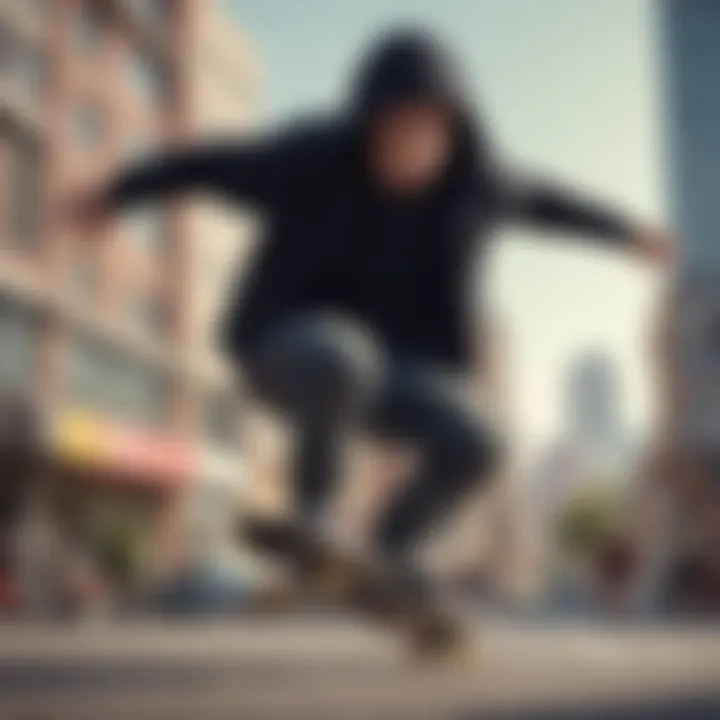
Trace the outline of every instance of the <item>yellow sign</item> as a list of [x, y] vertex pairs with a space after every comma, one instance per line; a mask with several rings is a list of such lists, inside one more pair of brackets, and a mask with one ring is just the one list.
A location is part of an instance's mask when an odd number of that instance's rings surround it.
[[97, 465], [102, 463], [105, 454], [106, 434], [102, 424], [86, 413], [75, 411], [61, 414], [55, 422], [53, 444], [62, 459], [84, 465]]

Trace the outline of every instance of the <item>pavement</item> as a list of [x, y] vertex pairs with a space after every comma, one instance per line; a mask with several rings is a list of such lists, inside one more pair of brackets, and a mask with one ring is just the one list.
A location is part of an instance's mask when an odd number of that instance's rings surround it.
[[476, 720], [643, 720], [717, 720], [720, 716], [720, 628], [610, 628], [562, 625], [525, 625], [485, 621], [472, 624], [477, 651], [474, 661], [458, 667], [419, 666], [408, 661], [397, 638], [372, 626], [335, 617], [271, 618], [164, 624], [152, 622], [66, 626], [0, 625], [0, 719], [5, 720], [221, 719], [288, 718], [322, 719], [385, 718]]

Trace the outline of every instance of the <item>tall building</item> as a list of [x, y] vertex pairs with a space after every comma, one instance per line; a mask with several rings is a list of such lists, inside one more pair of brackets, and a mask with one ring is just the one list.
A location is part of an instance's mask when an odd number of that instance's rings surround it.
[[664, 45], [667, 68], [667, 103], [670, 114], [668, 137], [671, 185], [670, 198], [677, 227], [682, 238], [685, 261], [668, 309], [667, 323], [673, 334], [665, 348], [673, 355], [672, 369], [678, 376], [673, 386], [678, 390], [669, 412], [677, 417], [675, 430], [685, 444], [720, 446], [720, 434], [717, 430], [717, 420], [720, 415], [720, 399], [716, 387], [716, 370], [720, 357], [718, 330], [720, 326], [720, 294], [717, 290], [720, 273], [720, 244], [716, 241], [720, 222], [720, 205], [717, 200], [717, 178], [720, 165], [720, 101], [711, 90], [720, 62], [720, 7], [711, 0], [665, 0], [663, 21]]
[[573, 443], [581, 447], [585, 452], [613, 457], [623, 455], [624, 431], [621, 415], [619, 382], [616, 369], [610, 358], [598, 351], [589, 351], [577, 358], [569, 370], [565, 397], [567, 432]]
[[671, 186], [669, 199], [683, 239], [683, 247], [692, 265], [720, 265], [720, 245], [717, 241], [717, 229], [720, 225], [720, 206], [717, 201], [717, 181], [720, 164], [720, 98], [711, 90], [720, 64], [720, 6], [712, 0], [665, 0], [662, 4], [663, 15], [664, 53], [667, 83], [668, 136]]
[[628, 490], [635, 471], [636, 457], [622, 417], [620, 389], [615, 366], [610, 358], [600, 351], [590, 350], [580, 354], [569, 366], [563, 389], [565, 414], [564, 423], [558, 438], [551, 444], [534, 469], [530, 478], [531, 521], [535, 535], [534, 549], [538, 563], [543, 567], [546, 581], [552, 585], [557, 579], [549, 572], [556, 560], [556, 533], [558, 518], [571, 500], [590, 488], [602, 486], [606, 489]]
[[560, 436], [538, 467], [533, 483], [534, 506], [541, 515], [551, 517], [570, 495], [587, 482], [610, 480], [617, 476], [623, 477], [627, 474], [631, 453], [620, 409], [620, 392], [614, 366], [609, 358], [597, 351], [589, 351], [580, 355], [569, 367], [564, 390], [565, 423]]
[[[60, 191], [103, 175], [117, 165], [223, 125], [236, 131], [249, 123], [257, 79], [252, 52], [244, 36], [209, 2], [197, 0], [58, 0], [23, 2], [0, 0], [0, 397], [29, 404], [43, 428], [25, 454], [37, 461], [23, 508], [24, 517], [13, 520], [23, 531], [22, 552], [40, 545], [83, 553], [102, 544], [108, 526], [132, 528], [146, 551], [141, 564], [150, 574], [171, 562], [173, 551], [181, 552], [179, 522], [189, 494], [209, 471], [224, 462], [206, 452], [208, 447], [234, 445], [233, 424], [238, 408], [229, 389], [230, 378], [211, 356], [209, 324], [227, 280], [224, 273], [238, 242], [236, 223], [208, 208], [180, 200], [157, 206], [136, 208], [107, 230], [107, 237], [78, 238], [59, 225], [48, 211]], [[19, 567], [47, 580], [39, 563], [26, 558]], [[225, 460], [232, 465], [236, 453], [227, 451]]]
[[[717, 199], [717, 176], [720, 165], [720, 100], [713, 91], [714, 78], [720, 65], [720, 6], [712, 0], [665, 0], [661, 5], [666, 88], [669, 195], [675, 225], [682, 240], [682, 261], [679, 274], [661, 309], [655, 341], [655, 363], [659, 395], [659, 433], [646, 466], [639, 505], [644, 540], [662, 579], [672, 563], [687, 553], [702, 560], [707, 568], [718, 567], [716, 516], [720, 499], [713, 487], [717, 488], [720, 448], [720, 397], [717, 380], [720, 357], [719, 335], [720, 323], [720, 246], [716, 237], [720, 223], [720, 205]], [[702, 571], [694, 574], [706, 588], [685, 588], [695, 598], [717, 583], [711, 570], [701, 580]], [[652, 514], [644, 510], [658, 497], [663, 501]], [[716, 592], [707, 596], [716, 610], [720, 601]]]
[[701, 450], [704, 454], [720, 452], [720, 432], [718, 426], [720, 403], [716, 380], [720, 354], [717, 331], [720, 326], [720, 294], [717, 290], [720, 273], [720, 246], [716, 238], [720, 224], [720, 206], [717, 201], [717, 175], [720, 164], [720, 101], [711, 90], [715, 74], [720, 65], [720, 7], [711, 0], [665, 0], [662, 26], [667, 72], [667, 104], [670, 115], [668, 128], [670, 200], [685, 254], [685, 261], [664, 311], [663, 326], [658, 349], [661, 356], [665, 442], [696, 465]]

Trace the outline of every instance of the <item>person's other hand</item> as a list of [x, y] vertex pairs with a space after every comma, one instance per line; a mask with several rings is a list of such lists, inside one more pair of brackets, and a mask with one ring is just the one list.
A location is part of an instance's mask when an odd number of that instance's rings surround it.
[[104, 229], [109, 217], [109, 207], [104, 194], [95, 187], [83, 187], [65, 194], [60, 200], [57, 207], [58, 222], [63, 226], [74, 230], [82, 234], [93, 234]]
[[676, 244], [674, 236], [669, 232], [659, 227], [648, 226], [637, 229], [633, 235], [633, 246], [638, 256], [651, 265], [661, 268], [668, 268], [674, 264], [676, 257]]

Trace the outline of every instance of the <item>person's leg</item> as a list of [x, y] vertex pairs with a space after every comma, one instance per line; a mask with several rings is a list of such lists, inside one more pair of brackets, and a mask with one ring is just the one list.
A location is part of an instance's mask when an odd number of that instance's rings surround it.
[[294, 437], [294, 461], [291, 468], [293, 485], [298, 512], [310, 520], [316, 515], [334, 488], [339, 472], [346, 440], [376, 386], [380, 362], [378, 348], [366, 330], [349, 320], [332, 316], [312, 315], [284, 322], [269, 333], [258, 346], [246, 368], [251, 389], [260, 399], [283, 412], [289, 420]]
[[496, 438], [456, 380], [430, 371], [398, 368], [388, 380], [372, 418], [373, 430], [384, 436], [409, 440], [417, 445], [421, 457], [417, 468], [379, 519], [376, 528], [376, 541], [379, 551], [400, 562], [477, 484], [489, 479], [499, 462], [499, 447]]

